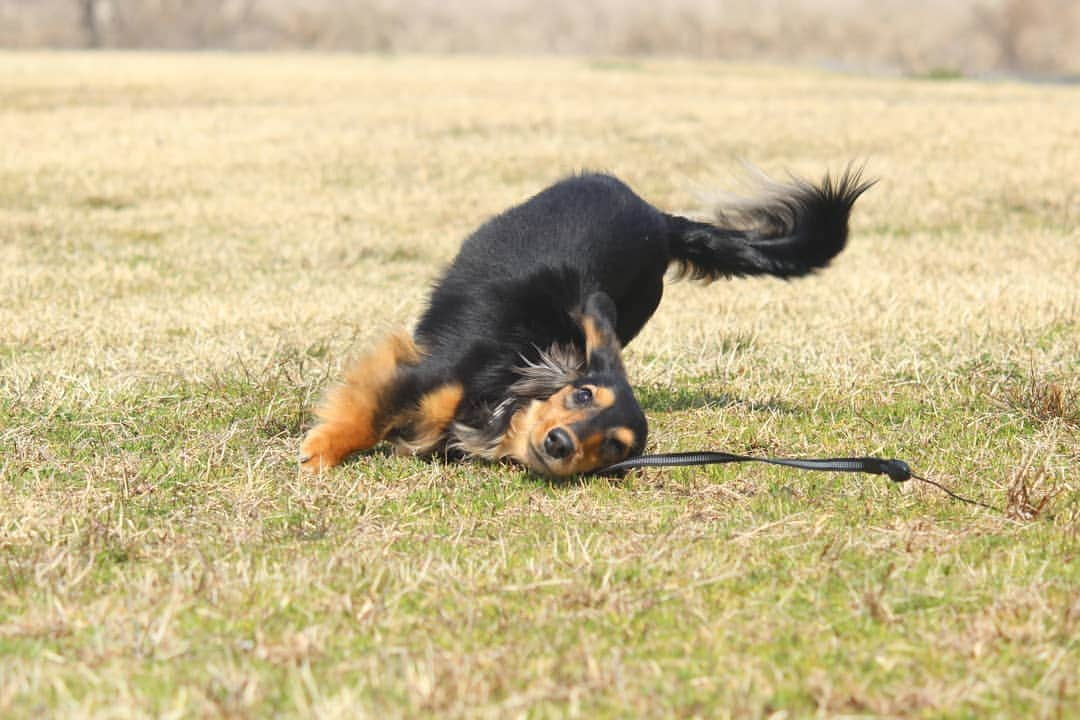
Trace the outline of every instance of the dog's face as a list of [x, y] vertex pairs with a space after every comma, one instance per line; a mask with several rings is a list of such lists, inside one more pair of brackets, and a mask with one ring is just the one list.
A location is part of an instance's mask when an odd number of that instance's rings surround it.
[[642, 453], [647, 435], [646, 418], [626, 379], [621, 359], [621, 348], [614, 329], [615, 305], [607, 295], [597, 292], [588, 299], [578, 319], [586, 341], [586, 366], [583, 373], [570, 378], [545, 399], [533, 401], [514, 418], [511, 434], [513, 449], [509, 454], [540, 475], [560, 477], [590, 472]]
[[626, 380], [621, 375], [601, 372], [590, 373], [561, 389], [545, 401], [534, 401], [524, 412], [521, 422], [525, 443], [521, 450], [521, 458], [530, 469], [542, 475], [560, 477], [585, 473], [601, 468], [642, 452], [647, 434], [646, 419]]

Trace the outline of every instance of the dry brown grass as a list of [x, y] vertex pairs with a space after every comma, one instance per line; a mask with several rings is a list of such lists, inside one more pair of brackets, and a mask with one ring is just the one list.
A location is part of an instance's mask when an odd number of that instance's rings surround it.
[[[1068, 409], [1078, 380], [1080, 96], [1067, 87], [877, 79], [749, 66], [683, 62], [321, 56], [0, 55], [0, 378], [0, 714], [11, 715], [761, 716], [770, 714], [1069, 717], [1078, 711], [1077, 432]], [[818, 279], [672, 285], [655, 319], [627, 351], [628, 368], [652, 422], [650, 450], [722, 448], [796, 454], [889, 453], [966, 493], [1015, 510], [1012, 519], [953, 504], [931, 488], [767, 468], [649, 471], [624, 480], [551, 486], [505, 466], [428, 464], [375, 453], [315, 479], [300, 476], [294, 458], [310, 405], [350, 355], [416, 317], [428, 283], [476, 223], [578, 167], [613, 170], [663, 208], [692, 207], [697, 190], [727, 185], [739, 159], [811, 176], [858, 158], [882, 181], [857, 205], [851, 247]]]
[[91, 47], [165, 49], [314, 50], [408, 53], [557, 53], [670, 56], [809, 63], [950, 77], [958, 74], [1019, 73], [1054, 77], [1080, 74], [1080, 7], [1072, 0], [777, 0], [766, 3], [749, 0], [593, 0], [587, 4], [570, 0], [461, 0], [452, 4], [437, 0], [35, 0], [0, 0], [0, 47]]

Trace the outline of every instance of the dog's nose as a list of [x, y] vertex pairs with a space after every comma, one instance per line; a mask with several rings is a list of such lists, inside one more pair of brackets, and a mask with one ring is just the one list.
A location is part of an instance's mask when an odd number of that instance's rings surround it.
[[548, 433], [544, 442], [544, 449], [546, 454], [555, 459], [563, 459], [571, 454], [574, 448], [572, 439], [565, 429], [559, 428], [555, 428]]

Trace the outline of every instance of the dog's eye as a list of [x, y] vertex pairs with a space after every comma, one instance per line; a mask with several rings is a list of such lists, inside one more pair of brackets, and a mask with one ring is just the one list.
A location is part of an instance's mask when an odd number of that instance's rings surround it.
[[572, 395], [573, 402], [576, 406], [581, 407], [588, 405], [592, 402], [593, 394], [589, 388], [583, 387], [575, 390]]

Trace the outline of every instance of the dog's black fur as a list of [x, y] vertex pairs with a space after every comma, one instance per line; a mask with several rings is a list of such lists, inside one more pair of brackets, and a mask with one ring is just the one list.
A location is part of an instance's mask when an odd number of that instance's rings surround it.
[[834, 181], [827, 177], [818, 187], [800, 181], [767, 185], [762, 199], [720, 211], [713, 222], [700, 222], [658, 210], [610, 174], [583, 174], [566, 179], [484, 223], [465, 242], [446, 274], [438, 281], [411, 340], [400, 336], [353, 368], [346, 383], [331, 394], [319, 412], [325, 422], [311, 431], [302, 451], [304, 465], [316, 469], [338, 463], [347, 453], [386, 438], [415, 453], [445, 452], [515, 459], [542, 474], [560, 476], [592, 470], [642, 452], [647, 424], [626, 379], [619, 350], [637, 335], [660, 303], [666, 270], [673, 264], [682, 276], [705, 280], [744, 275], [802, 276], [826, 265], [846, 244], [849, 209], [870, 184], [851, 171]]

